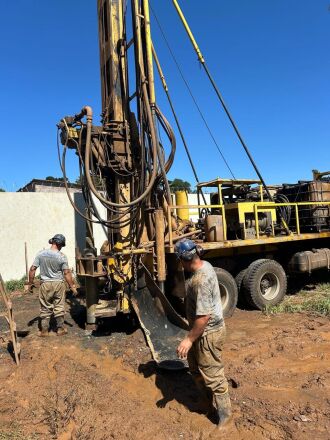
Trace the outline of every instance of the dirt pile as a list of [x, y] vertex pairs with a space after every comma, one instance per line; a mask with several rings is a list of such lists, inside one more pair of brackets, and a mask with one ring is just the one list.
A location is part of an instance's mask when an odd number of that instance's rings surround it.
[[[198, 440], [221, 438], [215, 430], [215, 425], [203, 415], [204, 405], [188, 373], [158, 371], [152, 361], [141, 330], [122, 322], [113, 322], [112, 329], [126, 332], [108, 330], [93, 338], [79, 327], [79, 306], [71, 307], [72, 317], [68, 314], [68, 335], [61, 338], [50, 336], [44, 339], [38, 338], [36, 320], [38, 309], [36, 298], [26, 296], [15, 300], [16, 319], [20, 329], [30, 332], [22, 341], [22, 366], [17, 370], [3, 343], [0, 352], [0, 439], [48, 439], [52, 438], [89, 440], [116, 439], [187, 439]], [[234, 422], [224, 436], [231, 439], [330, 439], [330, 321], [326, 318], [299, 314], [268, 317], [258, 312], [239, 311], [227, 322], [228, 338], [225, 353], [226, 374], [230, 380], [234, 414]]]

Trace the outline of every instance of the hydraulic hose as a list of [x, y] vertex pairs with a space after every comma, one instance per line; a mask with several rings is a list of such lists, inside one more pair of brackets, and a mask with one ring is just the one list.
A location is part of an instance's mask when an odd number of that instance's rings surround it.
[[[106, 227], [115, 229], [119, 229], [126, 225], [118, 222], [129, 213], [126, 211], [120, 215], [116, 218], [109, 221], [103, 220], [100, 216], [97, 210], [91, 209], [95, 207], [93, 200], [91, 201], [92, 207], [90, 206], [90, 202], [87, 201], [85, 194], [83, 194], [88, 209], [91, 213], [97, 220], [92, 219], [80, 211], [73, 200], [69, 190], [67, 182], [66, 167], [65, 162], [66, 164], [66, 152], [68, 146], [64, 145], [64, 149], [62, 155], [62, 159], [60, 158], [59, 145], [58, 139], [57, 141], [59, 158], [60, 167], [62, 171], [64, 184], [67, 195], [70, 203], [76, 212], [84, 219], [92, 223], [99, 224]], [[126, 222], [129, 224], [131, 220]]]
[[153, 168], [149, 184], [144, 192], [135, 200], [127, 203], [122, 204], [111, 202], [99, 194], [95, 187], [90, 174], [90, 167], [91, 143], [92, 117], [91, 108], [87, 106], [82, 109], [90, 109], [89, 113], [81, 112], [78, 116], [86, 114], [87, 122], [86, 124], [87, 128], [86, 140], [85, 157], [85, 169], [87, 182], [89, 187], [95, 196], [104, 204], [111, 207], [124, 208], [131, 207], [142, 201], [150, 192], [154, 184], [157, 174], [157, 141], [151, 111], [148, 100], [148, 94], [145, 82], [142, 85], [143, 97], [147, 116], [150, 128], [150, 132], [151, 136], [153, 149], [152, 153], [153, 159]]
[[170, 141], [171, 145], [171, 151], [167, 160], [165, 164], [165, 168], [167, 174], [171, 168], [174, 161], [176, 150], [176, 141], [174, 133], [172, 128], [170, 124], [158, 106], [156, 106], [156, 112], [157, 118], [164, 129]]

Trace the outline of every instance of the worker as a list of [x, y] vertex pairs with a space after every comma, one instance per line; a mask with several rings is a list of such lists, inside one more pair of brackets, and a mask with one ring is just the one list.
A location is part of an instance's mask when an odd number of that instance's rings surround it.
[[47, 336], [49, 331], [50, 317], [54, 316], [56, 323], [57, 336], [65, 335], [67, 331], [64, 325], [65, 305], [65, 300], [66, 286], [64, 280], [68, 283], [69, 287], [75, 296], [78, 293], [69, 267], [67, 257], [60, 251], [66, 244], [65, 237], [61, 234], [56, 234], [48, 241], [51, 245], [50, 249], [43, 250], [38, 253], [29, 271], [29, 286], [32, 286], [37, 268], [40, 267], [40, 274], [41, 282], [39, 295], [40, 307], [40, 336]]
[[179, 358], [188, 360], [189, 369], [198, 388], [208, 399], [210, 408], [214, 411], [213, 402], [215, 403], [219, 429], [227, 425], [231, 418], [231, 404], [228, 389], [228, 383], [225, 376], [222, 354], [226, 333], [221, 301], [220, 291], [216, 273], [209, 262], [201, 260], [202, 248], [189, 239], [182, 239], [176, 243], [175, 250], [187, 275], [185, 283], [186, 291], [186, 313], [190, 330], [185, 338], [181, 342], [176, 350]]

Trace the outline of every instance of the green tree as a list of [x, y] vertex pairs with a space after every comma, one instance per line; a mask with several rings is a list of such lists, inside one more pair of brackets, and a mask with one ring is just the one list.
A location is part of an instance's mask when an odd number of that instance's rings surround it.
[[6, 192], [6, 190], [2, 188], [0, 188], [0, 192]]
[[174, 180], [170, 181], [169, 182], [170, 189], [173, 191], [182, 190], [186, 190], [187, 192], [191, 192], [191, 186], [190, 182], [186, 181], [181, 180], [183, 179], [175, 178]]
[[[104, 184], [104, 180], [98, 176], [92, 176], [92, 179], [96, 188], [101, 189], [103, 189]], [[86, 185], [86, 182], [83, 182], [81, 178], [81, 176], [79, 176], [75, 181], [74, 183], [81, 186]]]
[[64, 181], [64, 178], [63, 177], [59, 177], [47, 176], [45, 179], [45, 180], [50, 181]]
[[74, 183], [81, 186], [82, 184], [82, 180], [80, 175], [75, 181]]

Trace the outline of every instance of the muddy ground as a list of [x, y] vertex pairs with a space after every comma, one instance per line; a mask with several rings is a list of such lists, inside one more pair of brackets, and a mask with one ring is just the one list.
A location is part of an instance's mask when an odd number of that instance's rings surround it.
[[83, 309], [77, 300], [69, 300], [67, 317], [68, 335], [60, 338], [53, 333], [47, 338], [38, 338], [38, 303], [36, 295], [16, 295], [12, 298], [22, 346], [21, 366], [17, 369], [7, 349], [7, 328], [0, 318], [0, 439], [78, 439], [82, 440], [121, 439], [193, 439], [199, 440], [220, 438], [233, 439], [309, 439], [330, 439], [330, 318], [309, 314], [284, 314], [268, 316], [260, 312], [237, 310], [232, 318], [227, 320], [228, 338], [224, 354], [227, 376], [230, 382], [234, 417], [232, 425], [221, 436], [215, 429], [215, 425], [203, 413], [205, 401], [201, 400], [188, 372], [170, 372], [158, 371], [151, 359], [142, 331], [129, 321], [114, 319], [96, 336], [92, 336], [83, 329]]

